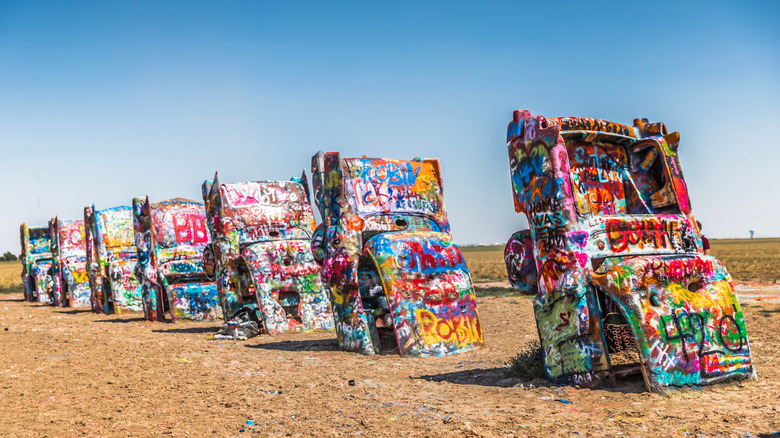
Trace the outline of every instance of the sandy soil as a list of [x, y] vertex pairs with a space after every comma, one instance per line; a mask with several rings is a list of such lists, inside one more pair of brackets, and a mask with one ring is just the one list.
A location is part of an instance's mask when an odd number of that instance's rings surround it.
[[0, 295], [0, 436], [302, 436], [551, 436], [616, 436], [621, 433], [632, 436], [770, 436], [780, 430], [780, 308], [777, 304], [745, 303], [744, 308], [759, 381], [678, 392], [663, 396], [646, 393], [640, 377], [623, 380], [616, 387], [596, 390], [549, 386], [545, 381], [526, 382], [502, 377], [503, 364], [524, 344], [537, 338], [529, 299], [481, 297], [479, 307], [487, 347], [482, 350], [444, 358], [406, 359], [392, 354], [369, 357], [338, 351], [333, 334], [324, 333], [255, 338], [243, 343], [207, 340], [218, 324], [149, 323], [136, 316], [107, 316], [22, 302], [20, 294]]

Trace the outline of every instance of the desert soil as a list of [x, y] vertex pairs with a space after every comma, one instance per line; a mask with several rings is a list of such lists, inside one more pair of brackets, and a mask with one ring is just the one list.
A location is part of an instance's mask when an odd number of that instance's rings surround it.
[[742, 303], [759, 380], [658, 395], [646, 392], [641, 377], [620, 380], [615, 387], [593, 390], [508, 379], [502, 375], [504, 365], [523, 345], [538, 338], [529, 299], [522, 297], [483, 297], [478, 300], [486, 347], [482, 350], [441, 358], [402, 358], [396, 355], [365, 356], [339, 351], [332, 333], [263, 336], [239, 343], [207, 339], [219, 323], [149, 323], [137, 315], [109, 316], [21, 301], [21, 294], [0, 295], [0, 436], [342, 436], [579, 436], [772, 436], [780, 430], [780, 306], [773, 303]]

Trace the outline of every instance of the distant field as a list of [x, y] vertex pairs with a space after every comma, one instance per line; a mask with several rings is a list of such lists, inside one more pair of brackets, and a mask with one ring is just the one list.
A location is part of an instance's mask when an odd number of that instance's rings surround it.
[[0, 262], [0, 292], [12, 292], [21, 291], [21, 277], [22, 267], [19, 261], [6, 262]]
[[756, 281], [771, 282], [780, 280], [780, 238], [772, 238], [770, 239], [735, 239], [711, 240], [712, 255], [721, 260], [735, 280], [746, 281]]
[[[780, 279], [780, 238], [768, 239], [733, 239], [711, 240], [712, 255], [721, 260], [724, 264], [734, 280], [772, 282]], [[475, 282], [506, 281], [506, 270], [503, 258], [503, 246], [487, 246], [485, 247], [463, 247], [462, 250], [468, 266]]]
[[479, 247], [461, 247], [465, 259], [468, 267], [472, 274], [473, 281], [478, 282], [488, 282], [507, 281], [507, 275], [506, 266], [503, 257], [504, 246], [481, 246]]

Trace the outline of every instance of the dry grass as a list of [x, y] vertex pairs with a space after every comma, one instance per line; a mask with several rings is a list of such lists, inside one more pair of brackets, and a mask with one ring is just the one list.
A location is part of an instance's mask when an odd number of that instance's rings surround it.
[[0, 292], [18, 292], [22, 289], [21, 282], [21, 277], [22, 267], [19, 261], [0, 262]]
[[775, 282], [780, 279], [780, 238], [773, 238], [769, 239], [743, 239], [711, 240], [711, 254], [722, 261], [734, 280], [747, 281]]
[[[735, 239], [711, 240], [712, 255], [721, 260], [724, 264], [734, 280], [771, 282], [780, 280], [780, 237], [769, 239]], [[486, 247], [463, 247], [462, 251], [475, 282], [507, 281], [506, 269], [503, 257], [503, 246], [488, 246]]]
[[506, 266], [503, 257], [504, 246], [484, 246], [482, 247], [463, 247], [461, 248], [468, 267], [472, 274], [473, 281], [478, 282], [488, 282], [507, 281], [507, 275]]

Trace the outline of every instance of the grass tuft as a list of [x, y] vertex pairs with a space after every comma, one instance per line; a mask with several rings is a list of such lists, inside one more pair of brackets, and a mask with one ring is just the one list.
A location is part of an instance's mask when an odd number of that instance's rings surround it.
[[500, 298], [505, 297], [530, 298], [530, 296], [521, 294], [516, 290], [512, 288], [500, 287], [476, 287], [474, 290], [477, 298], [492, 297]]
[[534, 340], [523, 347], [518, 354], [505, 364], [504, 376], [519, 378], [526, 380], [532, 380], [538, 378], [546, 378], [546, 374], [543, 359], [543, 353], [541, 345], [538, 341]]
[[21, 293], [23, 293], [23, 289], [22, 285], [0, 285], [0, 294]]

